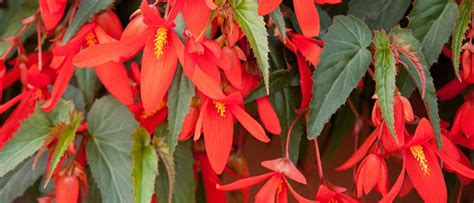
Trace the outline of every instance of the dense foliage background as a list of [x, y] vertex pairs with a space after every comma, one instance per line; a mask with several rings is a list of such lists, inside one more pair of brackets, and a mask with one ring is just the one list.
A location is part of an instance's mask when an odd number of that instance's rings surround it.
[[314, 202], [419, 202], [473, 202], [474, 96], [473, 20], [473, 0], [192, 0], [3, 0], [0, 6], [0, 202]]

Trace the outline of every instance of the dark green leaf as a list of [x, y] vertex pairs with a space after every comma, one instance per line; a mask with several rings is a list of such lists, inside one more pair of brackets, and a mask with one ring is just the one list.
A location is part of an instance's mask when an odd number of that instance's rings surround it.
[[376, 82], [376, 92], [383, 117], [391, 133], [395, 140], [397, 140], [394, 123], [394, 98], [395, 88], [396, 63], [395, 58], [390, 46], [391, 45], [390, 41], [388, 37], [384, 31], [380, 31], [375, 33], [374, 42], [376, 49], [374, 57], [376, 70], [375, 71], [374, 78]]
[[[292, 79], [291, 74], [288, 70], [279, 70], [272, 72], [270, 75], [270, 94], [271, 94], [289, 86]], [[247, 95], [244, 101], [244, 103], [248, 103], [266, 95], [265, 87], [263, 83], [260, 83], [259, 86], [258, 86]]]
[[72, 22], [68, 27], [63, 39], [63, 43], [65, 43], [69, 41], [85, 23], [91, 20], [94, 16], [96, 14], [102, 10], [103, 10], [111, 6], [114, 1], [115, 0], [81, 0], [78, 9], [75, 14]]
[[460, 12], [456, 19], [452, 36], [452, 46], [453, 56], [452, 60], [455, 72], [458, 78], [461, 79], [460, 77], [459, 70], [459, 65], [460, 61], [459, 61], [462, 43], [464, 39], [465, 33], [468, 27], [468, 25], [471, 19], [472, 5], [472, 0], [463, 0], [459, 7], [460, 11]]
[[178, 142], [178, 137], [181, 131], [182, 127], [185, 117], [189, 111], [190, 106], [192, 98], [194, 95], [194, 86], [192, 82], [183, 74], [182, 68], [178, 67], [178, 68], [174, 77], [173, 82], [169, 89], [168, 94], [168, 126], [169, 134], [168, 140], [171, 154], [173, 153], [176, 146]]
[[32, 168], [34, 160], [34, 157], [30, 157], [17, 166], [14, 170], [7, 173], [4, 177], [0, 178], [0, 202], [13, 202], [13, 200], [23, 194], [27, 190], [29, 186], [33, 185], [38, 178], [45, 173], [47, 153], [44, 153], [41, 158], [37, 161], [35, 170]]
[[138, 125], [134, 118], [134, 115], [129, 112], [127, 108], [121, 104], [111, 96], [105, 96], [95, 102], [92, 106], [87, 118], [88, 127], [91, 137], [87, 145], [87, 159], [91, 169], [92, 175], [95, 179], [101, 192], [104, 203], [133, 202], [133, 192], [131, 172], [133, 162], [129, 153], [131, 149], [132, 141], [130, 136]]
[[51, 161], [51, 168], [46, 180], [45, 185], [47, 185], [53, 174], [59, 162], [63, 156], [69, 145], [74, 139], [75, 138], [76, 132], [81, 122], [82, 118], [82, 114], [74, 111], [70, 113], [69, 123], [60, 131], [58, 141], [56, 147], [54, 151], [53, 157]]
[[[162, 161], [162, 164], [166, 172], [160, 172], [160, 175], [158, 177], [158, 181], [167, 181], [167, 187], [166, 191], [162, 188], [163, 192], [161, 196], [159, 202], [166, 202], [170, 203], [173, 202], [175, 190], [176, 179], [176, 175], [175, 160], [173, 156], [170, 152], [169, 144], [165, 141], [167, 140], [166, 134], [170, 134], [163, 128], [162, 133], [158, 134], [155, 131], [156, 136], [153, 143], [157, 152], [159, 156]], [[164, 124], [160, 126], [165, 126]]]
[[286, 27], [285, 23], [284, 18], [279, 7], [277, 7], [271, 14], [270, 12], [270, 16], [277, 27], [281, 35], [281, 36], [285, 43], [286, 43], [286, 35], [287, 37], [286, 31]]
[[323, 37], [325, 43], [325, 47], [321, 55], [321, 60], [313, 75], [313, 96], [310, 106], [310, 110], [308, 126], [308, 138], [313, 139], [320, 134], [325, 124], [336, 111], [341, 106], [360, 80], [364, 75], [371, 61], [371, 52], [366, 48], [370, 45], [372, 36], [368, 26], [361, 20], [351, 16], [338, 16], [334, 18], [334, 23], [329, 29], [328, 34]]
[[180, 203], [184, 202], [188, 203], [192, 203], [196, 202], [196, 196], [195, 192], [196, 188], [196, 184], [194, 178], [194, 174], [193, 167], [194, 161], [190, 143], [188, 142], [183, 142], [177, 145], [175, 153], [174, 162], [176, 178], [175, 183], [175, 187], [173, 190], [178, 192], [174, 193], [172, 202], [168, 197], [169, 185], [168, 172], [166, 168], [163, 164], [160, 164], [160, 174], [157, 179], [156, 186], [156, 191], [158, 202], [166, 203], [167, 202]]
[[353, 15], [362, 19], [368, 24], [371, 29], [383, 29], [388, 32], [391, 28], [397, 24], [404, 15], [410, 4], [411, 0], [351, 0], [349, 4], [349, 14]]
[[[438, 108], [436, 92], [433, 81], [429, 71], [429, 65], [428, 67], [423, 54], [421, 50], [422, 45], [421, 45], [408, 29], [401, 29], [400, 27], [396, 27], [396, 28], [392, 30], [392, 38], [395, 40], [394, 43], [398, 43], [397, 40], [401, 40], [404, 42], [409, 42], [415, 51], [417, 56], [423, 67], [424, 73], [426, 78], [425, 85], [424, 105], [427, 110], [430, 119], [434, 129], [438, 145], [441, 150], [441, 139], [440, 118], [438, 112]], [[422, 88], [422, 82], [418, 75], [414, 64], [405, 55], [401, 54], [400, 57], [403, 62], [408, 65], [407, 71], [412, 79], [416, 84], [421, 94]]]
[[81, 91], [77, 88], [71, 85], [70, 84], [67, 88], [65, 93], [63, 94], [62, 99], [66, 101], [71, 101], [74, 105], [76, 110], [80, 112], [83, 112], [85, 109], [85, 102], [84, 97]]
[[0, 177], [2, 177], [11, 170], [13, 169], [24, 160], [32, 155], [39, 150], [45, 140], [52, 131], [53, 128], [61, 123], [66, 123], [69, 118], [69, 114], [74, 108], [73, 104], [69, 102], [60, 101], [56, 107], [50, 112], [43, 112], [40, 108], [36, 108], [34, 113], [27, 119], [22, 122], [21, 127], [11, 140], [7, 142], [0, 153]]
[[150, 143], [150, 134], [143, 128], [138, 128], [132, 136], [134, 140], [134, 143], [132, 147], [131, 155], [133, 159], [132, 178], [133, 179], [135, 203], [149, 203], [154, 192], [154, 183], [155, 179], [158, 174], [158, 158], [154, 148]]
[[426, 58], [427, 66], [430, 67], [435, 62], [436, 62], [443, 46], [448, 40], [456, 17], [458, 13], [457, 4], [451, 0], [416, 0], [415, 3], [414, 8], [408, 17], [410, 21], [409, 27], [413, 32], [413, 34], [421, 44], [423, 53]]
[[77, 80], [78, 86], [82, 93], [83, 93], [87, 108], [91, 106], [95, 99], [97, 94], [101, 87], [101, 84], [97, 77], [96, 73], [95, 72], [92, 68], [77, 68], [75, 72], [75, 75]]
[[[291, 88], [287, 87], [275, 93], [270, 95], [271, 102], [277, 114], [282, 128], [280, 137], [282, 148], [282, 152], [285, 152], [287, 134], [291, 124], [296, 117], [295, 109], [299, 108], [296, 103], [295, 96]], [[303, 132], [304, 128], [302, 119], [300, 119], [293, 128], [290, 139], [289, 147], [289, 151], [290, 159], [295, 163], [297, 162], [299, 155], [299, 151], [301, 139]]]
[[234, 16], [248, 40], [256, 58], [264, 80], [265, 88], [268, 95], [269, 93], [269, 60], [268, 55], [269, 51], [268, 38], [268, 34], [266, 31], [265, 23], [262, 16], [258, 16], [258, 5], [257, 0], [232, 0], [231, 2]]

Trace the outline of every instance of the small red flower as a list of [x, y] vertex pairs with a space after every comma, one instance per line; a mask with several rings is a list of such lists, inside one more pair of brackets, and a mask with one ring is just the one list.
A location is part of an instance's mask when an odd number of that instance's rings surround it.
[[227, 191], [242, 189], [252, 186], [265, 180], [268, 180], [260, 190], [257, 194], [255, 198], [255, 202], [271, 202], [286, 203], [288, 203], [287, 194], [288, 189], [292, 195], [300, 202], [314, 202], [303, 197], [296, 192], [289, 183], [287, 178], [302, 184], [306, 184], [306, 179], [301, 173], [293, 164], [290, 160], [283, 158], [273, 160], [265, 161], [261, 163], [262, 166], [273, 171], [271, 172], [256, 176], [242, 179], [226, 185], [222, 185], [218, 184], [216, 189]]
[[316, 197], [316, 201], [323, 203], [343, 202], [344, 203], [355, 203], [358, 201], [354, 199], [344, 194], [343, 194], [346, 190], [345, 188], [332, 185], [327, 184], [329, 183], [324, 183], [322, 184], [321, 184], [317, 192]]
[[42, 19], [46, 29], [51, 30], [55, 28], [56, 26], [60, 21], [63, 16], [64, 13], [67, 5], [67, 0], [39, 0], [39, 3], [41, 14]]
[[355, 179], [357, 188], [357, 197], [361, 197], [364, 194], [368, 194], [376, 185], [379, 192], [383, 195], [387, 194], [388, 188], [388, 181], [387, 167], [384, 159], [380, 155], [376, 154], [369, 154], [361, 163], [356, 173]]

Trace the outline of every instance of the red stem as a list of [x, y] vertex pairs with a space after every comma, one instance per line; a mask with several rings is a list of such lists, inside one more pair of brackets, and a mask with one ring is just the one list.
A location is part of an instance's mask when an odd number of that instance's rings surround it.
[[294, 127], [297, 121], [301, 118], [304, 113], [302, 112], [300, 112], [292, 122], [290, 125], [290, 126], [287, 133], [286, 142], [285, 151], [286, 149], [286, 156], [285, 156], [288, 160], [289, 158], [289, 148], [290, 138], [292, 130]]
[[38, 67], [39, 71], [41, 71], [43, 66], [42, 55], [42, 41], [41, 24], [39, 18], [36, 18], [37, 35], [38, 51]]
[[317, 159], [318, 172], [321, 183], [322, 182], [324, 181], [324, 176], [323, 171], [321, 158], [319, 148], [318, 142], [316, 137], [314, 140], [315, 149], [316, 161]]

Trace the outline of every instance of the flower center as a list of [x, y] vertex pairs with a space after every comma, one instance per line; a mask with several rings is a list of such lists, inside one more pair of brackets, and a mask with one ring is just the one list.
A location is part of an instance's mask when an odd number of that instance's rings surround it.
[[410, 147], [410, 150], [413, 156], [418, 162], [424, 175], [430, 174], [429, 173], [430, 171], [427, 159], [426, 158], [425, 154], [422, 147], [419, 145], [415, 145], [417, 146]]
[[167, 38], [167, 29], [163, 27], [159, 27], [161, 28], [158, 28], [155, 35], [154, 44], [154, 53], [158, 60], [160, 58], [163, 53], [164, 49], [165, 44], [166, 46]]
[[225, 116], [226, 109], [225, 104], [222, 103], [217, 101], [212, 102], [214, 103], [216, 109], [218, 114], [222, 117], [226, 117]]
[[85, 37], [85, 41], [88, 47], [93, 46], [99, 43], [98, 42], [98, 41], [94, 33], [92, 32], [88, 32]]

